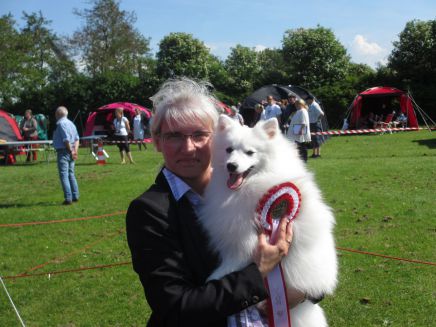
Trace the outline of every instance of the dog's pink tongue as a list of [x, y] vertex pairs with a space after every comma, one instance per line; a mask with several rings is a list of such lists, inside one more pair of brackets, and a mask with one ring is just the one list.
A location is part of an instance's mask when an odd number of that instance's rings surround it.
[[233, 190], [236, 189], [242, 184], [243, 180], [243, 174], [230, 173], [229, 175], [229, 179], [227, 181], [227, 186], [231, 189]]

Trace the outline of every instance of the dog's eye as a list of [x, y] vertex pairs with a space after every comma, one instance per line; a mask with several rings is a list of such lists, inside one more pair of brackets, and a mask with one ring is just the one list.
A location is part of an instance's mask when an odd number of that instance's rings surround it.
[[252, 156], [255, 152], [250, 150], [248, 151], [246, 151], [246, 153], [248, 156]]
[[229, 147], [227, 149], [226, 147], [226, 152], [229, 153], [233, 152], [233, 148]]

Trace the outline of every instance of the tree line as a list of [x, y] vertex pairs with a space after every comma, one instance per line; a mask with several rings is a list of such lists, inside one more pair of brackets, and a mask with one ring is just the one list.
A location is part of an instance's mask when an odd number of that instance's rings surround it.
[[281, 48], [267, 48], [261, 51], [239, 44], [232, 48], [227, 58], [221, 59], [213, 55], [204, 43], [191, 34], [175, 32], [165, 36], [160, 42], [158, 52], [152, 56], [149, 39], [142, 35], [134, 26], [136, 19], [135, 13], [121, 10], [119, 0], [95, 0], [90, 3], [90, 8], [73, 11], [84, 24], [70, 36], [59, 36], [50, 27], [51, 22], [40, 13], [23, 13], [24, 26], [18, 29], [16, 19], [10, 14], [0, 16], [0, 107], [14, 114], [22, 114], [25, 109], [32, 108], [35, 112], [47, 114], [52, 119], [54, 109], [61, 104], [66, 106], [73, 115], [80, 111], [85, 114], [105, 104], [118, 101], [128, 101], [151, 107], [149, 98], [163, 81], [170, 77], [183, 76], [210, 81], [218, 98], [231, 106], [241, 101], [259, 87], [270, 84], [294, 84], [308, 89], [322, 101], [331, 126], [338, 127], [348, 107], [357, 93], [373, 86], [387, 85], [411, 91], [418, 104], [434, 119], [436, 115], [436, 20], [425, 21], [415, 20], [409, 21], [400, 33], [386, 64], [374, 69], [364, 64], [353, 63], [345, 48], [330, 29], [319, 25], [313, 28], [295, 28], [284, 31]]

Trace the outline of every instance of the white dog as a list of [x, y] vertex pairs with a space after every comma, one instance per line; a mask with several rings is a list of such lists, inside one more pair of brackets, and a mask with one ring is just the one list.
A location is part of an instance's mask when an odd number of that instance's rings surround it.
[[[286, 182], [291, 182], [296, 185], [301, 194], [301, 204], [300, 211], [293, 224], [293, 240], [288, 254], [282, 261], [286, 284], [305, 293], [310, 297], [317, 298], [333, 292], [337, 282], [337, 260], [333, 235], [334, 217], [330, 208], [324, 203], [319, 189], [315, 183], [312, 175], [299, 158], [295, 145], [282, 136], [276, 118], [260, 122], [253, 128], [242, 126], [227, 116], [221, 115], [219, 120], [213, 143], [212, 161], [213, 171], [211, 182], [205, 192], [205, 204], [200, 213], [200, 220], [209, 237], [211, 246], [220, 256], [221, 264], [212, 274], [208, 280], [217, 279], [231, 272], [239, 270], [252, 262], [253, 253], [257, 247], [259, 226], [255, 218], [255, 210], [259, 200], [271, 187]], [[327, 326], [327, 322], [320, 306], [307, 300], [291, 310], [291, 322], [294, 327]]]

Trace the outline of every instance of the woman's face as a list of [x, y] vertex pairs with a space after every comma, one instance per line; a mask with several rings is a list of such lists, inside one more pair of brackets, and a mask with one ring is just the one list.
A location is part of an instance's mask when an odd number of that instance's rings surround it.
[[[211, 171], [211, 137], [213, 130], [212, 124], [206, 125], [200, 121], [193, 121], [188, 124], [181, 125], [177, 122], [173, 122], [171, 130], [166, 121], [162, 123], [160, 134], [155, 136], [155, 143], [157, 150], [163, 154], [166, 168], [168, 169], [188, 183], [204, 180]], [[193, 140], [192, 135], [203, 133], [208, 135], [204, 142], [200, 142]], [[174, 135], [182, 136], [181, 140], [174, 142]]]
[[120, 111], [115, 111], [115, 115], [117, 118], [121, 118], [122, 116], [122, 112]]

